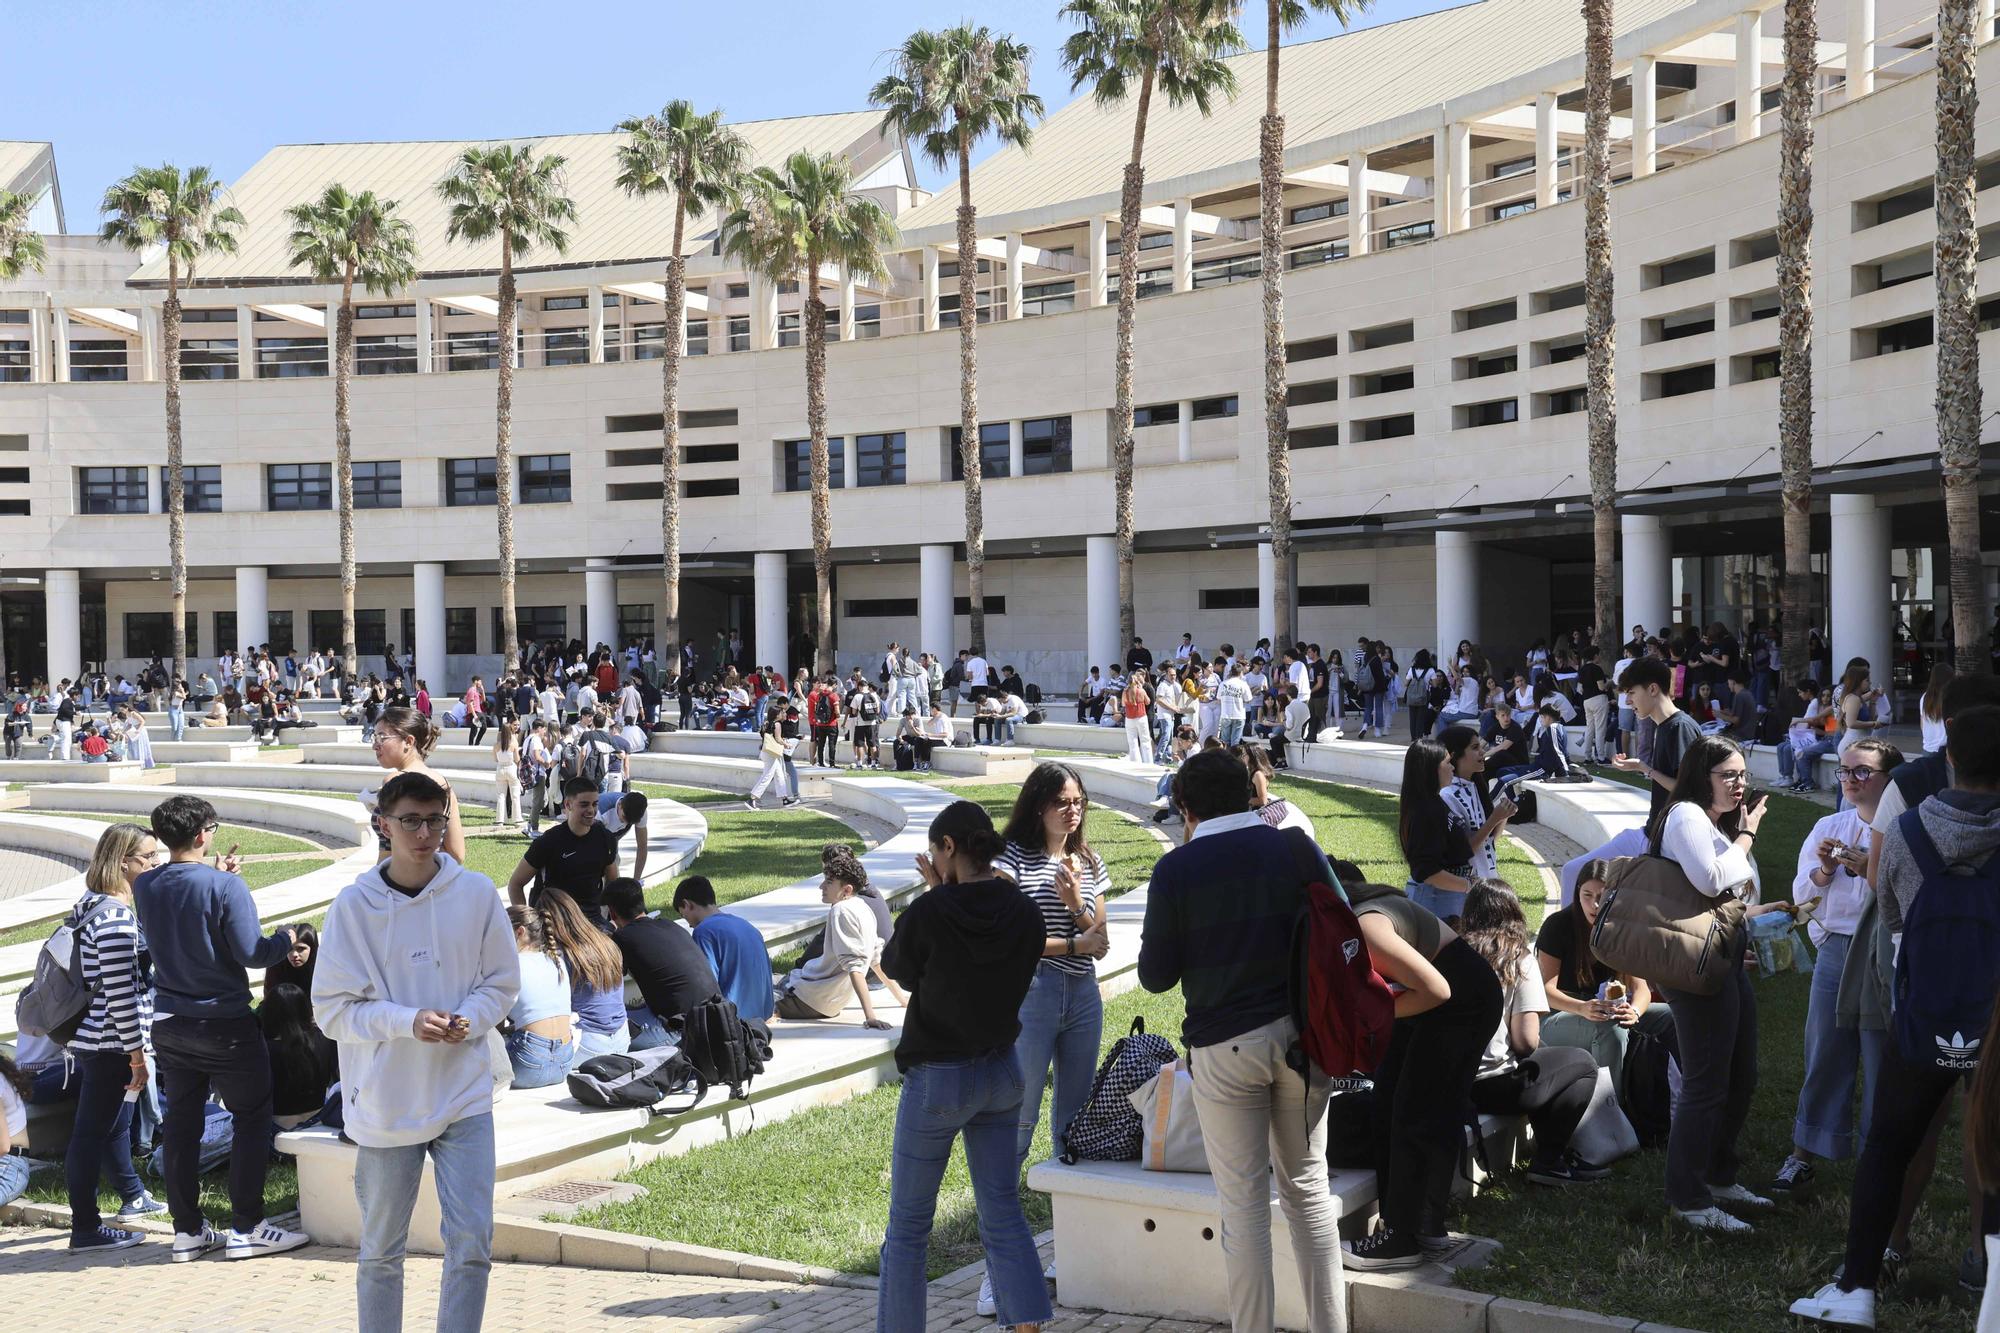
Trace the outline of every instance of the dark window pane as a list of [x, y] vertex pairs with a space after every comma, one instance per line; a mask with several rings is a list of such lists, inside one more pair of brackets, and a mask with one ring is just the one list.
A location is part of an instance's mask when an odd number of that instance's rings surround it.
[[[784, 490], [788, 492], [811, 491], [810, 458], [810, 440], [792, 440], [781, 443], [781, 473]], [[829, 437], [827, 441], [829, 476], [829, 489], [841, 489], [844, 485], [844, 437]]]
[[399, 461], [376, 461], [352, 463], [353, 487], [353, 502], [356, 509], [401, 508], [401, 465]]
[[78, 510], [84, 514], [145, 514], [148, 508], [147, 477], [144, 467], [95, 467], [78, 469]]
[[272, 511], [325, 510], [332, 508], [331, 463], [311, 463], [307, 464], [267, 464], [267, 508]]
[[446, 459], [446, 502], [448, 507], [458, 507], [497, 504], [497, 491], [495, 462], [492, 458]]

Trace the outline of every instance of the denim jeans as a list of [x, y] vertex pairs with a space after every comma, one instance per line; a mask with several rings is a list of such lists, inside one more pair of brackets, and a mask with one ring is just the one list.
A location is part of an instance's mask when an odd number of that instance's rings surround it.
[[630, 1025], [619, 1028], [616, 1032], [608, 1034], [594, 1032], [587, 1028], [578, 1026], [574, 1064], [580, 1064], [587, 1059], [600, 1055], [625, 1053], [630, 1049], [632, 1037]]
[[1797, 781], [1817, 788], [1816, 764], [1819, 757], [1837, 752], [1839, 743], [1838, 734], [1818, 739], [1804, 749], [1795, 753], [1793, 758], [1794, 774]]
[[257, 1019], [247, 1014], [239, 1017], [203, 1019], [180, 1016], [154, 1021], [153, 1042], [166, 1101], [159, 1152], [173, 1223], [180, 1234], [199, 1234], [204, 1221], [199, 1204], [199, 1145], [210, 1091], [217, 1093], [234, 1118], [229, 1174], [233, 1229], [250, 1232], [264, 1219], [264, 1187], [271, 1145], [272, 1086], [268, 1053]]
[[1220, 719], [1219, 724], [1219, 738], [1225, 747], [1232, 746], [1239, 742], [1242, 736], [1245, 720], [1238, 718], [1233, 719]]
[[1391, 711], [1390, 697], [1386, 691], [1375, 691], [1363, 694], [1363, 728], [1375, 728], [1379, 736], [1388, 730]]
[[1860, 1140], [1866, 1141], [1875, 1088], [1888, 1038], [1887, 1031], [1841, 1028], [1836, 1022], [1839, 982], [1853, 939], [1850, 935], [1828, 933], [1820, 943], [1812, 977], [1804, 1037], [1805, 1073], [1799, 1095], [1793, 1133], [1793, 1144], [1823, 1158], [1843, 1159], [1854, 1155], [1857, 1145], [1853, 1104], [1857, 1066], [1862, 1080]]
[[634, 1052], [647, 1050], [666, 1044], [670, 1039], [662, 1021], [643, 1005], [627, 1009], [630, 1036], [628, 1050]]
[[1476, 712], [1468, 713], [1447, 709], [1439, 713], [1434, 727], [1432, 731], [1432, 735], [1440, 735], [1447, 727], [1458, 724], [1477, 724], [1480, 715]]
[[10, 1203], [24, 1192], [29, 1182], [29, 1161], [25, 1156], [10, 1154], [0, 1157], [0, 1207]]
[[431, 1142], [388, 1148], [360, 1147], [357, 1152], [355, 1188], [362, 1219], [357, 1269], [358, 1327], [361, 1333], [400, 1333], [403, 1328], [403, 1264], [411, 1216], [420, 1186], [426, 1154], [432, 1160], [446, 1252], [436, 1326], [443, 1333], [476, 1333], [482, 1326], [491, 1261], [495, 1162], [493, 1119], [486, 1113], [455, 1121]]
[[1014, 1049], [1024, 1081], [1017, 1130], [1016, 1165], [1025, 1164], [1040, 1115], [1043, 1091], [1053, 1063], [1054, 1075], [1051, 1120], [1051, 1141], [1059, 1148], [1063, 1130], [1086, 1101], [1098, 1062], [1102, 1031], [1102, 1003], [1095, 973], [1068, 971], [1045, 959], [1039, 964], [1020, 1011], [1021, 1031]]
[[95, 1237], [101, 1222], [97, 1191], [100, 1168], [126, 1203], [146, 1193], [133, 1167], [130, 1138], [134, 1104], [123, 1101], [125, 1089], [131, 1078], [130, 1058], [123, 1051], [75, 1053], [77, 1113], [65, 1159], [73, 1238]]
[[513, 1072], [513, 1087], [527, 1089], [546, 1087], [563, 1081], [576, 1057], [576, 1043], [574, 1037], [561, 1041], [519, 1029], [506, 1033], [505, 1045]]
[[1406, 895], [1411, 902], [1428, 910], [1442, 920], [1461, 915], [1467, 894], [1438, 888], [1429, 884], [1410, 880], [1406, 885]]
[[173, 740], [177, 742], [183, 740], [186, 725], [184, 709], [174, 705], [167, 710], [169, 724]]
[[880, 1254], [877, 1333], [920, 1333], [926, 1326], [927, 1287], [926, 1258], [939, 1189], [955, 1139], [962, 1134], [974, 1193], [980, 1238], [987, 1258], [998, 1322], [1003, 1327], [1045, 1321], [1053, 1316], [1037, 1251], [1019, 1199], [1019, 1156], [1014, 1150], [1013, 1129], [1023, 1103], [1023, 1071], [1010, 1051], [965, 1060], [919, 1063], [904, 1073], [894, 1132], [889, 1216]]

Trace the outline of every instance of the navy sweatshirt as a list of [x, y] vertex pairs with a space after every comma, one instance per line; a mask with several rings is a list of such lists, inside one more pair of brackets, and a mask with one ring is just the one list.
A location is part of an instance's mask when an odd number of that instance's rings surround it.
[[152, 955], [156, 1014], [204, 1018], [248, 1017], [253, 1010], [246, 968], [272, 966], [288, 952], [284, 937], [261, 937], [257, 910], [244, 879], [199, 862], [172, 862], [141, 874], [134, 883], [134, 903]]

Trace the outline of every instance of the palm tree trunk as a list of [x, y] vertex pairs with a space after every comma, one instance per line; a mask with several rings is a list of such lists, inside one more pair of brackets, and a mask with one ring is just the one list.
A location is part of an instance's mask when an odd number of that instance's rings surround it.
[[1968, 0], [1947, 0], [1940, 6], [1937, 48], [1937, 136], [1935, 273], [1937, 286], [1936, 344], [1937, 348], [1936, 411], [1950, 566], [1951, 617], [1954, 628], [1954, 664], [1961, 674], [1987, 671], [1991, 663], [1980, 642], [1988, 630], [1978, 498], [1980, 456], [1978, 432], [1982, 414], [1977, 332], [1974, 122], [1977, 105], [1973, 4]]
[[1608, 214], [1612, 72], [1612, 0], [1584, 0], [1583, 11], [1586, 22], [1586, 132], [1584, 145], [1588, 466], [1593, 514], [1594, 562], [1593, 576], [1594, 642], [1608, 646], [1618, 641], [1615, 572], [1617, 521], [1615, 510], [1617, 469], [1614, 288]]
[[683, 256], [685, 217], [682, 192], [675, 197], [673, 243], [667, 267], [665, 341], [662, 376], [663, 453], [662, 458], [662, 495], [663, 615], [655, 645], [657, 661], [680, 669], [680, 567], [679, 462], [680, 434], [678, 402], [683, 340], [685, 336], [685, 260]]
[[[961, 125], [958, 152], [960, 202], [957, 217], [961, 397], [960, 446], [964, 477], [965, 538], [969, 601], [969, 641], [974, 654], [984, 658], [986, 648], [984, 601], [983, 498], [983, 463], [978, 410], [976, 277], [977, 262], [974, 206], [972, 202], [968, 137]], [[921, 645], [946, 659], [953, 655], [953, 643]], [[1018, 311], [1009, 311], [1008, 318], [1019, 318]], [[955, 618], [947, 623], [948, 630], [955, 628]]]
[[811, 518], [815, 579], [814, 672], [819, 675], [833, 670], [833, 622], [831, 585], [830, 476], [826, 424], [824, 304], [818, 286], [819, 259], [810, 258], [801, 275], [801, 290], [805, 294], [802, 320], [806, 353], [807, 405], [810, 440]]
[[1155, 73], [1150, 67], [1143, 77], [1138, 100], [1131, 159], [1124, 169], [1120, 214], [1120, 282], [1116, 341], [1114, 418], [1111, 422], [1119, 596], [1119, 662], [1127, 659], [1136, 632], [1134, 604], [1134, 546], [1133, 331], [1137, 296], [1141, 206], [1144, 176], [1142, 153]]
[[[353, 679], [357, 673], [355, 613], [357, 574], [354, 527], [354, 507], [351, 439], [351, 382], [354, 358], [353, 303], [354, 266], [349, 263], [343, 282], [343, 291], [336, 318], [334, 376], [335, 442], [335, 472], [341, 595], [341, 651], [345, 679]], [[438, 688], [443, 691], [446, 683], [439, 681]]]
[[1283, 182], [1282, 174], [1285, 121], [1278, 109], [1281, 32], [1281, 0], [1267, 0], [1266, 109], [1260, 128], [1260, 219], [1263, 310], [1265, 407], [1269, 500], [1269, 526], [1274, 569], [1272, 619], [1274, 652], [1293, 642], [1293, 590], [1290, 576], [1292, 495], [1289, 448], [1288, 387], [1282, 278]]
[[497, 384], [495, 470], [499, 573], [501, 653], [503, 660], [503, 674], [515, 672], [518, 662], [518, 641], [516, 607], [511, 445], [511, 421], [517, 317], [514, 278], [511, 260], [511, 233], [501, 231], [502, 262], [499, 283], [498, 368]]
[[1780, 300], [1779, 353], [1780, 358], [1779, 421], [1784, 562], [1780, 661], [1796, 674], [1806, 662], [1810, 591], [1813, 414], [1811, 400], [1813, 319], [1811, 301], [1813, 100], [1817, 66], [1817, 21], [1815, 0], [1786, 0], [1784, 30], [1785, 73], [1782, 96], [1777, 269]]
[[173, 673], [176, 680], [187, 677], [186, 613], [188, 582], [185, 537], [184, 469], [180, 355], [181, 303], [179, 297], [179, 267], [169, 251], [169, 289], [163, 311], [163, 343], [167, 453], [167, 504], [171, 573]]

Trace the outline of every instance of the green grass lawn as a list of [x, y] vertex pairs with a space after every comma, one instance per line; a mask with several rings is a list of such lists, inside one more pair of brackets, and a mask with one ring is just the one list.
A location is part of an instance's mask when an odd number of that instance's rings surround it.
[[[298, 837], [232, 823], [222, 823], [215, 835], [214, 850], [226, 853], [233, 844], [242, 855], [257, 855], [306, 852], [320, 850], [316, 844]], [[132, 815], [91, 812], [38, 811], [34, 813], [106, 823], [139, 823], [143, 828], [145, 821]]]
[[[252, 891], [289, 881], [334, 864], [331, 857], [300, 857], [293, 859], [248, 862], [239, 871]], [[56, 924], [52, 919], [25, 925], [0, 933], [0, 947], [46, 939]]]

